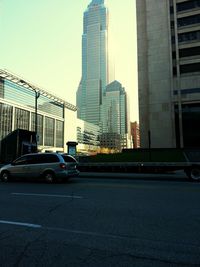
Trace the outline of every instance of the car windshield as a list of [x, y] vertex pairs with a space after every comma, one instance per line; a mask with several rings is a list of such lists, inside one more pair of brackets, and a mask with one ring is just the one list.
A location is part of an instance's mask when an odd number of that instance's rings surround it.
[[72, 157], [68, 155], [62, 155], [63, 158], [65, 162], [71, 162], [76, 163], [76, 159], [75, 159]]

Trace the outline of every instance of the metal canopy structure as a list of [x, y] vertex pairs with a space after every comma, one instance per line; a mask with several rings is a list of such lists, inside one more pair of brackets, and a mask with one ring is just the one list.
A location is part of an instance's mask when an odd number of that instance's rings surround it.
[[16, 75], [11, 73], [6, 70], [0, 70], [0, 79], [5, 79], [10, 81], [20, 86], [22, 86], [27, 89], [34, 91], [34, 93], [39, 93], [39, 94], [47, 97], [60, 104], [63, 104], [65, 108], [66, 108], [73, 111], [77, 111], [77, 107], [62, 99], [46, 91], [31, 83]]

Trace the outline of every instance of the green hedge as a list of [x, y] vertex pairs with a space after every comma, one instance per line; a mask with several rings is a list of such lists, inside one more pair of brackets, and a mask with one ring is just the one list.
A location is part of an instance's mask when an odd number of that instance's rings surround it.
[[133, 149], [131, 150], [126, 150], [122, 153], [110, 154], [98, 154], [95, 156], [83, 157], [85, 158], [80, 159], [80, 161], [85, 162], [137, 162], [184, 162], [186, 161], [183, 150], [179, 149], [150, 149], [152, 150], [146, 149]]

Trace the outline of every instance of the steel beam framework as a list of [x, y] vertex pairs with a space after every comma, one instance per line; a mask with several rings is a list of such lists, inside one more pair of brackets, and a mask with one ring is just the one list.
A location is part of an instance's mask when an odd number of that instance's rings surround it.
[[68, 109], [73, 111], [77, 111], [77, 107], [64, 100], [59, 97], [52, 94], [29, 82], [23, 78], [11, 73], [9, 70], [9, 72], [6, 70], [0, 70], [0, 78], [2, 79], [6, 79], [20, 86], [23, 86], [24, 88], [32, 90], [33, 92], [47, 97], [57, 103], [65, 105], [63, 106]]

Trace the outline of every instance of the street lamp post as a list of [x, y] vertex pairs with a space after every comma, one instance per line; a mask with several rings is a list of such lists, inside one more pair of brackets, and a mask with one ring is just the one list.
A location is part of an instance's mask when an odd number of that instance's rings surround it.
[[40, 93], [34, 89], [35, 95], [35, 129], [36, 137], [36, 141], [38, 141], [38, 114], [37, 110], [38, 106], [38, 98], [40, 97]]
[[20, 80], [20, 84], [21, 83], [24, 85], [26, 85], [34, 91], [35, 95], [35, 126], [36, 140], [36, 144], [38, 141], [38, 110], [37, 112], [38, 108], [38, 99], [40, 96], [40, 92], [37, 90], [31, 85], [27, 82], [23, 80]]

